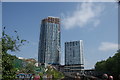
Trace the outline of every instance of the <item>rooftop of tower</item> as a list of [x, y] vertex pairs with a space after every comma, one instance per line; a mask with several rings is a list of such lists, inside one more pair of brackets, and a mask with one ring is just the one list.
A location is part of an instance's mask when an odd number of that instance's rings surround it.
[[42, 22], [46, 22], [53, 23], [60, 24], [60, 18], [58, 17], [49, 16], [46, 18], [42, 19]]
[[80, 42], [84, 40], [75, 40], [73, 41], [67, 41], [64, 43], [76, 42]]
[[46, 18], [50, 18], [48, 17], [53, 18], [58, 18], [60, 17], [49, 16]]
[[49, 16], [47, 17], [42, 19], [42, 20], [50, 18], [54, 18], [61, 19], [58, 17], [53, 16]]

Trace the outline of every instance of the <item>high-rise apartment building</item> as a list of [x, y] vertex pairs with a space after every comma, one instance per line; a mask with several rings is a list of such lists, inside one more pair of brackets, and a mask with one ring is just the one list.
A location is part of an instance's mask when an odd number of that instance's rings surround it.
[[38, 61], [39, 63], [43, 63], [55, 65], [59, 64], [59, 60], [60, 48], [60, 44], [61, 46], [60, 41], [60, 19], [56, 17], [48, 17], [46, 18], [41, 21], [40, 36], [39, 44], [38, 55]]
[[76, 71], [76, 73], [78, 69], [78, 71], [84, 69], [84, 64], [83, 51], [83, 41], [81, 40], [79, 41], [65, 42], [65, 61], [66, 69], [68, 69], [68, 71]]

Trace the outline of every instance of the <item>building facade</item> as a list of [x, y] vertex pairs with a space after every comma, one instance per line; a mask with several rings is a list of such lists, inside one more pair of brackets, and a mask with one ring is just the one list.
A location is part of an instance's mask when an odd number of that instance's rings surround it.
[[79, 41], [65, 42], [65, 71], [72, 72], [79, 72], [79, 71], [84, 69], [84, 64], [83, 51], [83, 41], [81, 40]]
[[56, 17], [48, 17], [46, 18], [41, 21], [40, 36], [39, 42], [38, 57], [38, 62], [42, 64], [50, 64], [55, 65], [59, 64], [59, 60], [60, 48], [60, 19]]

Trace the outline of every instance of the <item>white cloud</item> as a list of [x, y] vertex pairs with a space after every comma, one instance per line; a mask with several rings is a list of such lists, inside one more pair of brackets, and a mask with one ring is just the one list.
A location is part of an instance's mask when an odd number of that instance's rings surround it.
[[103, 6], [102, 6], [99, 4], [95, 5], [95, 2], [94, 4], [91, 2], [83, 2], [82, 4], [81, 2], [81, 6], [80, 4], [75, 11], [72, 11], [74, 12], [69, 15], [65, 15], [65, 13], [63, 19], [62, 23], [65, 28], [68, 29], [79, 26], [79, 27], [83, 27], [87, 24], [89, 23], [93, 23], [93, 27], [94, 25], [96, 27], [100, 22], [100, 20], [98, 18], [101, 13], [103, 10]]
[[118, 50], [118, 44], [109, 42], [102, 42], [99, 47], [99, 50], [104, 51], [114, 50]]
[[96, 20], [94, 23], [94, 27], [96, 27], [100, 24], [100, 20]]

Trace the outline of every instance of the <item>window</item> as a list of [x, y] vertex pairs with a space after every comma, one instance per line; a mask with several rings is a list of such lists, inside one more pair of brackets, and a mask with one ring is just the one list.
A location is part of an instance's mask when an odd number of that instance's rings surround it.
[[77, 42], [76, 40], [76, 44], [77, 46]]
[[75, 57], [75, 54], [73, 49], [73, 57]]

